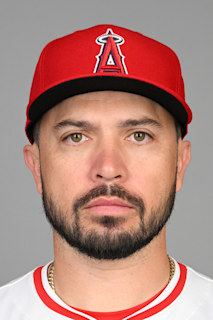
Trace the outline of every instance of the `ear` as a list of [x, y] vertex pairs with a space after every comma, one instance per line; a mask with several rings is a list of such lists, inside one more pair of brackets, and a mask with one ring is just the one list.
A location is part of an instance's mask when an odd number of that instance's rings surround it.
[[191, 157], [191, 145], [189, 141], [184, 141], [181, 139], [179, 139], [178, 144], [178, 152], [177, 171], [176, 192], [180, 191], [182, 187], [183, 183], [183, 181], [186, 169], [190, 161]]
[[26, 145], [23, 150], [25, 162], [28, 167], [31, 171], [33, 175], [34, 179], [36, 183], [38, 193], [41, 194], [42, 194], [41, 172], [40, 169], [40, 158], [39, 149], [36, 143], [32, 144], [34, 145]]

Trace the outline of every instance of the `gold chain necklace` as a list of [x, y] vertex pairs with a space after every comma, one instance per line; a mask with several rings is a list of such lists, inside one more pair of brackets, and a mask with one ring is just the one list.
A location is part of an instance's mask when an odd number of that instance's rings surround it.
[[[54, 279], [54, 261], [50, 266], [48, 272], [48, 282], [53, 291], [55, 292]], [[170, 274], [168, 283], [170, 282], [173, 277], [175, 273], [175, 263], [173, 259], [168, 255], [168, 258], [170, 266]]]
[[173, 259], [168, 255], [167, 254], [170, 266], [170, 274], [168, 282], [169, 283], [173, 277], [175, 273], [175, 263]]
[[55, 292], [54, 279], [54, 263], [53, 261], [49, 267], [48, 274], [48, 282], [53, 291]]

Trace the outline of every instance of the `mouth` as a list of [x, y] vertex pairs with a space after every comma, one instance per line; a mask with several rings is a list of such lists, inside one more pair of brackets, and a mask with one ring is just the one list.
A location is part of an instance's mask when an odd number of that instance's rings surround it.
[[85, 210], [95, 214], [104, 215], [119, 215], [127, 213], [131, 209], [133, 209], [133, 206], [126, 202], [117, 198], [104, 198], [100, 197], [102, 198], [95, 199], [89, 202], [89, 204], [84, 208]]

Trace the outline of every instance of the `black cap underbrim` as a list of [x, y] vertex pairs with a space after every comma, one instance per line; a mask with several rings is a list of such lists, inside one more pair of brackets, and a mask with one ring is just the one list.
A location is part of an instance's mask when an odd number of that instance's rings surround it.
[[90, 77], [76, 79], [64, 82], [51, 88], [40, 95], [31, 105], [29, 111], [29, 118], [31, 121], [26, 129], [27, 135], [31, 142], [33, 142], [33, 128], [36, 122], [41, 118], [43, 114], [63, 100], [76, 95], [90, 92], [111, 90], [127, 92], [137, 94], [148, 98], [158, 103], [171, 113], [175, 119], [179, 122], [182, 130], [182, 136], [186, 135], [186, 128], [188, 120], [188, 115], [183, 105], [176, 97], [164, 90], [152, 84], [138, 80], [129, 78], [110, 76], [96, 76]]

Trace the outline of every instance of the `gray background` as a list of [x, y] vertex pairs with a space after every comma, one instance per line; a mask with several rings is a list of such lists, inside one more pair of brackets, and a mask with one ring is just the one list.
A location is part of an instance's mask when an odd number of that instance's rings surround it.
[[0, 285], [12, 279], [25, 273], [29, 270], [50, 260], [52, 256], [52, 239], [51, 230], [44, 217], [40, 197], [37, 193], [33, 179], [29, 170], [25, 167], [22, 151], [23, 147], [27, 142], [24, 132], [25, 120], [25, 112], [34, 70], [39, 54], [46, 43], [55, 38], [72, 32], [77, 29], [84, 28], [101, 23], [117, 24], [138, 31], [156, 39], [172, 47], [180, 57], [185, 84], [187, 101], [193, 110], [194, 118], [189, 128], [188, 138], [192, 143], [192, 160], [186, 174], [184, 187], [178, 195], [173, 216], [169, 223], [167, 236], [168, 244], [168, 251], [178, 260], [189, 265], [203, 273], [213, 277], [212, 227], [213, 222], [212, 185], [213, 172], [212, 127], [213, 55], [213, 0], [115, 0], [97, 0], [18, 0], [2, 0], [0, 15], [0, 68], [1, 72], [0, 77], [1, 102], [0, 133], [1, 156], [0, 161], [0, 194], [1, 208], [0, 241]]

